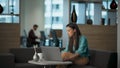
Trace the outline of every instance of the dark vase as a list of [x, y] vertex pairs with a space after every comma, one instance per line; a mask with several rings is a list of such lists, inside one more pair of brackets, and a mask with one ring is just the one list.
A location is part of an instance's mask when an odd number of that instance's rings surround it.
[[72, 23], [76, 23], [77, 21], [77, 16], [75, 8], [75, 5], [73, 5], [73, 9], [72, 13], [71, 18]]
[[0, 5], [0, 15], [3, 11], [3, 8], [1, 4]]
[[113, 1], [110, 3], [110, 8], [112, 9], [116, 9], [118, 6], [115, 0], [111, 0]]
[[87, 24], [92, 25], [93, 22], [92, 19], [87, 19]]

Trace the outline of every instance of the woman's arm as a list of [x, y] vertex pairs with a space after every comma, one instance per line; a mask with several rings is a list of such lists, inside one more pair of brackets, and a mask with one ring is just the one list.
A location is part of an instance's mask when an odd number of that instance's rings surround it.
[[79, 46], [78, 50], [75, 51], [75, 53], [79, 54], [81, 57], [86, 56], [88, 56], [88, 44], [87, 40], [85, 36], [81, 36], [80, 40], [79, 41]]

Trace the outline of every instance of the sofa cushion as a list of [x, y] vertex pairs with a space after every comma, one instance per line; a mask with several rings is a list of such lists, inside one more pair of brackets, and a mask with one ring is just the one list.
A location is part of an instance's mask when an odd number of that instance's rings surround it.
[[94, 65], [95, 58], [96, 54], [96, 50], [90, 49], [89, 53], [90, 51], [90, 58], [89, 63], [90, 65]]
[[15, 66], [15, 68], [43, 68], [43, 66], [37, 65], [26, 63], [16, 63]]
[[87, 65], [84, 66], [72, 64], [70, 66], [69, 64], [67, 68], [97, 68], [95, 66]]
[[14, 57], [14, 55], [10, 53], [1, 53], [0, 56], [0, 68], [15, 68]]
[[88, 66], [90, 65], [86, 66], [82, 66], [79, 68], [96, 68], [98, 67], [92, 66]]
[[117, 68], [117, 52], [112, 52], [110, 56], [109, 63], [108, 64], [108, 68]]
[[96, 50], [95, 59], [92, 61], [94, 66], [97, 66], [97, 68], [107, 68], [109, 60], [109, 59], [111, 52], [109, 51], [105, 51], [101, 50], [103, 51], [99, 50]]
[[[34, 49], [32, 48], [12, 48], [11, 50], [10, 48], [10, 53], [13, 53], [15, 57], [15, 62], [18, 63], [27, 63], [29, 61], [27, 60], [32, 60], [34, 58], [32, 58], [34, 54]], [[39, 52], [40, 54], [41, 50], [40, 48], [39, 48], [37, 48], [37, 52]]]

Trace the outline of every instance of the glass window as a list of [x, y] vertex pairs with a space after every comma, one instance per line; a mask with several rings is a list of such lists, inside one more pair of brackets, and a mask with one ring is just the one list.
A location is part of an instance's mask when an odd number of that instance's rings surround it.
[[[74, 4], [75, 6], [75, 8], [78, 19], [77, 20], [77, 24], [85, 24], [86, 20], [85, 22], [86, 18], [89, 19], [89, 18], [93, 20], [94, 16], [94, 9], [93, 11], [94, 7], [94, 4], [92, 3], [86, 4], [88, 3], [72, 3], [71, 5], [72, 9], [71, 7], [71, 12], [72, 14], [73, 6]], [[80, 10], [81, 9], [83, 10]]]
[[0, 0], [0, 3], [3, 8], [3, 11], [0, 15], [0, 23], [19, 23], [19, 0]]
[[56, 4], [56, 9], [59, 9], [59, 4]]
[[[45, 0], [45, 27], [46, 29], [50, 28], [55, 29], [62, 29], [63, 27], [63, 23], [62, 25], [63, 20], [62, 16], [63, 18], [63, 0]], [[58, 26], [60, 27], [56, 27], [56, 25]]]

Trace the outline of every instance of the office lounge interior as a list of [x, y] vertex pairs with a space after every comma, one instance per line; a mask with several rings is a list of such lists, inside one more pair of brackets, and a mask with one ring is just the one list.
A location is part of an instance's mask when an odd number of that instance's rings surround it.
[[[0, 53], [5, 53], [9, 52], [9, 49], [14, 48], [22, 48], [20, 41], [21, 41], [20, 37], [24, 35], [24, 31], [25, 29], [28, 34], [28, 31], [32, 28], [33, 24], [38, 24], [39, 26], [39, 31], [44, 31], [46, 30], [46, 34], [49, 29], [45, 29], [45, 21], [44, 14], [45, 10], [44, 5], [44, 0], [35, 0], [37, 1], [31, 0], [20, 0], [20, 18], [19, 23], [0, 23]], [[88, 41], [90, 45], [89, 47], [93, 49], [102, 50], [114, 51], [117, 52], [118, 56], [118, 68], [120, 67], [119, 65], [120, 63], [119, 53], [120, 49], [120, 29], [120, 23], [119, 25], [120, 19], [120, 12], [119, 5], [120, 5], [118, 2], [117, 18], [116, 23], [117, 21], [117, 25], [107, 26], [107, 23], [105, 26], [101, 25], [101, 26], [94, 24], [96, 25], [91, 25], [87, 24], [83, 25], [79, 24], [78, 23], [79, 27], [83, 33], [83, 34], [87, 35]], [[67, 15], [64, 17], [63, 18], [63, 29], [59, 29], [58, 27], [58, 30], [62, 30], [62, 38], [61, 36], [63, 43], [63, 47], [65, 46], [67, 41], [67, 37], [65, 29], [65, 25], [69, 22], [70, 12], [69, 0], [65, 0], [63, 3], [64, 6], [63, 11], [63, 15]], [[69, 9], [66, 9], [67, 8]], [[93, 30], [95, 31], [92, 31]], [[89, 33], [90, 32], [92, 33]], [[102, 42], [99, 42], [100, 41]]]

